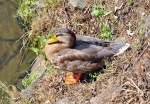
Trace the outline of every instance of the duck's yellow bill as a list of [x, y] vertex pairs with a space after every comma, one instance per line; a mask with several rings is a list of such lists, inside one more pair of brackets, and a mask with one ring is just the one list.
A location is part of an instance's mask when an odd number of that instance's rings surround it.
[[48, 42], [49, 44], [58, 42], [59, 41], [56, 35], [51, 35], [48, 40]]

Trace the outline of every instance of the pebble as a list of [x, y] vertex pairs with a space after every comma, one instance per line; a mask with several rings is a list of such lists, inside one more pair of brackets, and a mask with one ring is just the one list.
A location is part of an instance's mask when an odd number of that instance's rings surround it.
[[69, 0], [69, 4], [70, 4], [75, 8], [84, 9], [86, 6], [86, 0]]

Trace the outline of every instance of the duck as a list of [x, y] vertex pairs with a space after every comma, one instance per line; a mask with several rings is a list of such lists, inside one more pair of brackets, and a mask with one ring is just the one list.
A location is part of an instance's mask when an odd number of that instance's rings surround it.
[[104, 65], [104, 61], [103, 60], [108, 57], [118, 56], [119, 55], [126, 51], [130, 46], [128, 43], [120, 41], [107, 41], [99, 39], [94, 37], [81, 35], [76, 35], [75, 32], [70, 29], [66, 28], [58, 28], [60, 29], [56, 29], [54, 33], [49, 38], [47, 43], [44, 48], [44, 52], [47, 59], [51, 64], [55, 66], [56, 69], [58, 69], [66, 71], [66, 74], [64, 80], [65, 84], [69, 85], [74, 84], [80, 81], [82, 74], [86, 73], [87, 72], [91, 72], [93, 71], [102, 69]]

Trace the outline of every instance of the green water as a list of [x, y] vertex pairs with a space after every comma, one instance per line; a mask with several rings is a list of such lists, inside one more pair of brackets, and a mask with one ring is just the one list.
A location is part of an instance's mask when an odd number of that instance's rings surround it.
[[[4, 82], [12, 82], [17, 80], [17, 78], [29, 67], [28, 63], [29, 65], [28, 61], [21, 63], [20, 63], [22, 59], [21, 54], [19, 54], [19, 49], [20, 51], [19, 45], [20, 43], [15, 41], [22, 35], [22, 33], [18, 25], [17, 25], [15, 17], [16, 11], [17, 10], [16, 7], [17, 6], [14, 1], [16, 0], [0, 0], [0, 80]], [[27, 60], [29, 59], [24, 59]]]

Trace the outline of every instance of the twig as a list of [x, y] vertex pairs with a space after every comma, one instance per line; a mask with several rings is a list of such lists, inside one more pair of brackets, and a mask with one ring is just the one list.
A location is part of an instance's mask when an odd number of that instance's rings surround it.
[[140, 59], [148, 48], [149, 48], [149, 43], [144, 49], [142, 52], [134, 62], [133, 65], [134, 67], [135, 65]]
[[138, 87], [132, 79], [127, 78], [133, 85], [137, 90], [139, 94], [140, 92], [140, 96], [143, 96], [144, 94], [142, 90]]
[[[133, 63], [132, 65], [132, 63], [128, 64], [128, 65], [125, 69], [125, 71], [132, 66], [132, 67], [136, 65], [137, 61], [138, 62], [145, 52], [149, 47], [150, 45], [148, 44], [141, 53], [138, 57]], [[134, 56], [133, 54], [132, 58]], [[143, 46], [144, 46], [144, 45], [143, 44]]]

